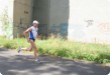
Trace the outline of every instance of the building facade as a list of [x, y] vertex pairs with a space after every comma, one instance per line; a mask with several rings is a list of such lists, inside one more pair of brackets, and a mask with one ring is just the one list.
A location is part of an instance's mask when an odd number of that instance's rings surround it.
[[[17, 37], [17, 35], [22, 35], [22, 32], [31, 25], [32, 21], [36, 19], [40, 22], [39, 31], [40, 34], [43, 35], [47, 36], [52, 33], [52, 34], [59, 35], [63, 37], [67, 37], [69, 39], [67, 40], [72, 40], [84, 42], [91, 42], [106, 43], [110, 43], [110, 39], [109, 41], [110, 35], [110, 0], [72, 0], [6, 0], [8, 1], [4, 4], [8, 3], [9, 17], [11, 21], [12, 27], [12, 33], [13, 37]], [[0, 1], [4, 1], [5, 0], [0, 0]]]

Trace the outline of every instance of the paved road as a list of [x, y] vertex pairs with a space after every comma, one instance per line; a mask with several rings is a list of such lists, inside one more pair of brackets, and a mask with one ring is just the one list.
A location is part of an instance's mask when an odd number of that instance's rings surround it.
[[4, 75], [107, 75], [109, 73], [110, 69], [110, 67], [102, 67], [101, 65], [95, 64], [87, 63], [80, 61], [75, 61], [64, 59], [52, 57], [46, 56], [40, 56], [41, 62], [43, 63], [39, 64], [34, 61], [33, 60], [32, 55], [27, 55], [23, 53], [21, 54], [17, 54], [17, 52], [13, 51], [11, 51], [3, 49], [0, 48], [0, 72]]

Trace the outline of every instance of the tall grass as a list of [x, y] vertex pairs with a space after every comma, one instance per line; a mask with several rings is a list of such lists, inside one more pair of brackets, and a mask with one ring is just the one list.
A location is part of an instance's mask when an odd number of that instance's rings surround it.
[[[54, 39], [56, 38], [48, 38], [50, 39], [42, 40], [37, 40], [36, 43], [38, 47], [40, 54], [46, 54], [50, 55], [63, 57], [73, 59], [79, 59], [93, 61], [99, 63], [110, 63], [110, 46], [108, 45], [96, 44], [92, 43], [90, 44], [77, 42], [73, 42], [58, 38]], [[19, 47], [17, 46], [27, 47], [30, 45], [27, 42], [24, 38], [19, 38], [11, 40], [7, 39], [3, 37], [0, 37], [0, 46], [8, 48], [15, 49]]]

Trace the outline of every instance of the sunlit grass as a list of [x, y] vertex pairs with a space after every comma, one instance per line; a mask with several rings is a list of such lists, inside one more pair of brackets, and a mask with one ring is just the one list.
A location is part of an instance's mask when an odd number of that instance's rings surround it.
[[[46, 54], [50, 55], [63, 57], [73, 59], [77, 59], [86, 60], [93, 61], [99, 63], [109, 63], [110, 61], [110, 47], [109, 45], [97, 44], [92, 43], [90, 44], [77, 42], [73, 42], [58, 38], [50, 38], [48, 39], [42, 40], [38, 40], [37, 39], [36, 44], [39, 50], [40, 54]], [[25, 38], [19, 38], [11, 40], [7, 39], [3, 37], [0, 37], [0, 46], [2, 47], [14, 49], [18, 48], [18, 46], [24, 47], [28, 47], [29, 46], [29, 42], [28, 44]]]

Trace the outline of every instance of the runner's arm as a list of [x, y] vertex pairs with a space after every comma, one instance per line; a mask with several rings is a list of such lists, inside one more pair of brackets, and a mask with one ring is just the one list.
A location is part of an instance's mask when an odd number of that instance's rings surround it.
[[23, 32], [24, 35], [27, 39], [28, 37], [28, 33], [33, 30], [30, 28], [29, 28]]

